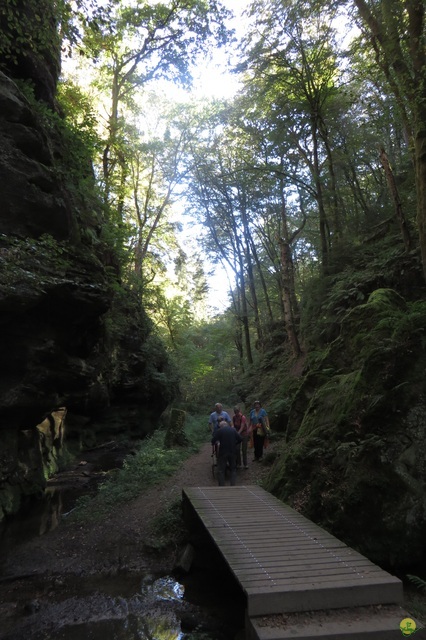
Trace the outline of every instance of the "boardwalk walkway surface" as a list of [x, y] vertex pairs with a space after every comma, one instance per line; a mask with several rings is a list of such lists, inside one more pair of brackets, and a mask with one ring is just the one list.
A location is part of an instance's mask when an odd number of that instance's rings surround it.
[[[365, 632], [360, 630], [360, 624], [371, 628], [370, 638], [384, 638], [401, 637], [399, 623], [404, 612], [394, 605], [403, 601], [402, 583], [358, 553], [256, 485], [231, 487], [193, 487], [182, 490], [185, 508], [192, 510], [205, 527], [241, 586], [246, 596], [248, 618], [252, 621], [251, 626], [255, 631], [253, 637], [275, 640], [279, 638], [367, 638]], [[344, 635], [339, 624], [339, 615], [329, 620], [320, 633], [300, 635], [293, 627], [286, 635], [269, 625], [259, 625], [262, 616], [295, 615], [299, 612], [333, 610], [342, 610], [348, 607], [358, 612], [358, 635]], [[376, 630], [370, 619], [361, 622], [373, 604], [384, 610], [390, 605], [384, 632], [376, 616]]]

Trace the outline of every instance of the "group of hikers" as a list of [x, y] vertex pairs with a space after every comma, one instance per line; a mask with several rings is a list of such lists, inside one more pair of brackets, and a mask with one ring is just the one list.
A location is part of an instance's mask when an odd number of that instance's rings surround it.
[[253, 408], [250, 412], [248, 420], [238, 407], [234, 407], [232, 419], [220, 403], [215, 403], [215, 410], [210, 414], [209, 427], [212, 432], [211, 442], [217, 455], [218, 482], [220, 487], [225, 485], [225, 474], [228, 466], [230, 470], [230, 483], [233, 487], [236, 483], [236, 474], [238, 468], [248, 469], [248, 461], [247, 457], [249, 445], [253, 448], [254, 455], [253, 462], [262, 460], [266, 440], [270, 431], [269, 420], [267, 414], [260, 401], [256, 400], [253, 404]]

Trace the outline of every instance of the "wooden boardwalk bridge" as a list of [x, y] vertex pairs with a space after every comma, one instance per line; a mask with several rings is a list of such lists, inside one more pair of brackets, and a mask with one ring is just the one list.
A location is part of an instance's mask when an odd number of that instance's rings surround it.
[[[238, 581], [246, 597], [247, 622], [246, 637], [259, 640], [283, 640], [287, 638], [352, 640], [372, 638], [376, 640], [388, 640], [401, 637], [400, 622], [407, 614], [398, 605], [404, 600], [401, 580], [384, 571], [364, 557], [256, 485], [230, 487], [192, 487], [183, 489], [184, 509], [202, 523]], [[305, 613], [317, 611], [314, 616]]]

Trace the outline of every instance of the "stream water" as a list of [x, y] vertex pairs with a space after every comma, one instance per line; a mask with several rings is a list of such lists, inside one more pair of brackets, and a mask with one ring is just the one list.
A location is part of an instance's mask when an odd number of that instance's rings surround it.
[[34, 537], [42, 535], [56, 528], [64, 515], [73, 508], [78, 497], [88, 492], [74, 489], [67, 490], [53, 486], [47, 487], [42, 498], [29, 500], [21, 509], [19, 513], [15, 516], [7, 518], [4, 522], [0, 522], [0, 541], [2, 554], [13, 551], [14, 546], [24, 543]]
[[[205, 575], [198, 574], [180, 582], [171, 576], [146, 576], [142, 579], [120, 577], [84, 580], [77, 584], [67, 579], [55, 592], [55, 585], [31, 584], [33, 596], [22, 611], [11, 619], [3, 618], [5, 635], [0, 634], [2, 640], [91, 640], [215, 640], [230, 640], [236, 637], [244, 623], [238, 595], [229, 593], [229, 588], [212, 584], [203, 592], [202, 585], [205, 581]], [[40, 595], [42, 588], [45, 593], [47, 585], [49, 598]], [[217, 589], [212, 595], [212, 587]]]
[[190, 593], [194, 585], [187, 590], [186, 585], [170, 576], [155, 577], [147, 576], [135, 584], [134, 579], [92, 580], [78, 586], [67, 583], [67, 588], [75, 594], [65, 599], [58, 598], [52, 593], [49, 604], [33, 599], [28, 608], [6, 635], [0, 637], [4, 640], [48, 640], [79, 640], [83, 639], [100, 640], [178, 640], [182, 639], [227, 640], [235, 637], [243, 623], [235, 607], [230, 610], [218, 598], [206, 599], [200, 595], [198, 584], [196, 603], [190, 601]]
[[[148, 575], [141, 577], [123, 575], [108, 577], [102, 576], [78, 579], [74, 575], [61, 578], [37, 576], [26, 578], [13, 605], [14, 597], [0, 599], [0, 640], [125, 640], [233, 640], [244, 625], [244, 599], [233, 578], [219, 565], [206, 568], [195, 568], [187, 575], [178, 579], [170, 575]], [[76, 499], [85, 492], [52, 487], [47, 489], [43, 498], [26, 506], [25, 510], [0, 526], [1, 555], [12, 553], [14, 548], [35, 536], [42, 535], [58, 526], [64, 514], [72, 509]]]

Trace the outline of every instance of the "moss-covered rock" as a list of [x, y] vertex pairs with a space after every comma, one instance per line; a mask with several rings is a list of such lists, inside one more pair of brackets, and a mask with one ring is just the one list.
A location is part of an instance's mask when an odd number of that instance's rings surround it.
[[[58, 470], [60, 448], [49, 426], [37, 428], [46, 411], [65, 404], [72, 419], [75, 442], [88, 441], [81, 433], [80, 423], [98, 435], [104, 425], [115, 433], [126, 430], [135, 438], [141, 438], [156, 428], [161, 413], [175, 395], [177, 384], [165, 347], [155, 335], [137, 292], [122, 285], [116, 243], [112, 238], [91, 166], [91, 145], [56, 110], [56, 86], [59, 73], [60, 42], [57, 29], [58, 5], [51, 0], [7, 2], [9, 10], [0, 15], [0, 181], [2, 185], [2, 212], [0, 220], [0, 356], [4, 365], [0, 372], [0, 450], [6, 453], [0, 458], [0, 514], [15, 510], [20, 501], [17, 496], [42, 491], [46, 477]], [[16, 447], [4, 444], [10, 429], [16, 435]]]
[[166, 448], [172, 448], [178, 446], [184, 446], [188, 444], [188, 439], [185, 433], [186, 415], [185, 411], [174, 408], [171, 410], [169, 424], [165, 435], [165, 439], [164, 443]]
[[45, 478], [47, 474], [44, 467], [37, 429], [30, 430], [2, 429], [1, 434], [0, 477], [0, 521], [6, 516], [18, 510], [23, 495], [33, 495], [43, 493], [45, 486]]
[[400, 567], [425, 560], [426, 516], [426, 380], [424, 374], [426, 367], [426, 302], [407, 303], [395, 291], [382, 289], [372, 293], [366, 303], [348, 311], [342, 319], [340, 335], [305, 377], [293, 402], [296, 419], [290, 410], [288, 440], [267, 481], [266, 488], [380, 564]]

